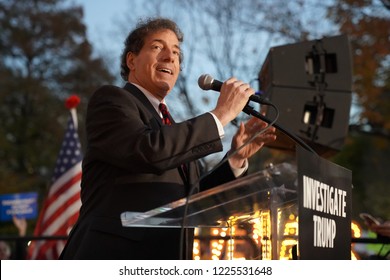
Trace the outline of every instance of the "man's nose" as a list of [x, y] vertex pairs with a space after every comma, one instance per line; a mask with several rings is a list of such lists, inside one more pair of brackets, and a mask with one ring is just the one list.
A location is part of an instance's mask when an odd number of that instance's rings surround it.
[[165, 49], [162, 53], [162, 57], [164, 61], [169, 61], [174, 62], [176, 58], [176, 56], [174, 52], [174, 50], [169, 49]]

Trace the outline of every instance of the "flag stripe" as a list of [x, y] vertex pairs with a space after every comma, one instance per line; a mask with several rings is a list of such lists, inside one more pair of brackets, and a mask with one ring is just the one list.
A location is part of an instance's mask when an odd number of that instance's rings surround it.
[[62, 189], [60, 189], [58, 193], [52, 195], [52, 197], [48, 198], [47, 203], [46, 203], [48, 206], [45, 212], [45, 213], [43, 221], [45, 224], [47, 220], [48, 219], [56, 212], [58, 208], [62, 207], [65, 202], [71, 197], [75, 195], [73, 194], [79, 193], [80, 187], [81, 172], [64, 185]]
[[70, 220], [69, 222], [69, 217], [74, 214], [78, 213], [78, 211], [80, 207], [80, 201], [78, 196], [74, 196], [73, 199], [74, 201], [69, 206], [63, 207], [62, 211], [58, 211], [56, 216], [55, 215], [50, 223], [45, 224], [46, 227], [42, 230], [45, 235], [52, 235], [59, 231], [57, 230], [60, 228], [64, 225], [66, 225], [69, 227], [73, 226], [72, 225]]
[[69, 224], [69, 221], [67, 216], [78, 212], [81, 205], [80, 201], [80, 197], [79, 193], [76, 193], [70, 198], [59, 208], [57, 210], [49, 219], [45, 220], [42, 226], [41, 230], [41, 234], [44, 235], [52, 235], [56, 232], [58, 227], [63, 224]]
[[72, 174], [78, 174], [81, 170], [81, 162], [79, 162], [76, 164], [61, 176], [51, 185], [48, 195], [48, 199], [49, 198], [60, 189], [62, 188], [64, 184], [69, 181], [70, 178], [72, 178]]

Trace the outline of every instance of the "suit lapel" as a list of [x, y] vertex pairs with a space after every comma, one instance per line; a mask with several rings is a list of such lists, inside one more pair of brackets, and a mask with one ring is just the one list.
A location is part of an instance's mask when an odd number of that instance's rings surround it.
[[[163, 124], [160, 116], [157, 112], [156, 110], [147, 98], [142, 91], [132, 84], [130, 83], [126, 83], [124, 87], [124, 88], [132, 94], [144, 104], [144, 105], [153, 115], [158, 121], [162, 127]], [[182, 179], [185, 185], [190, 185], [190, 182], [194, 180], [191, 178], [196, 178], [196, 174], [191, 174], [191, 171], [194, 171], [196, 167], [194, 163], [192, 162], [188, 164], [186, 164], [188, 173], [185, 175], [182, 169], [180, 166], [177, 168]], [[171, 115], [170, 114], [170, 119], [173, 125], [175, 122]]]
[[162, 125], [162, 121], [160, 116], [156, 110], [147, 98], [142, 91], [132, 84], [130, 83], [126, 83], [124, 87], [124, 89], [125, 89], [142, 102], [142, 103], [146, 108], [147, 110], [151, 112], [156, 119], [157, 119], [160, 124], [161, 125]]

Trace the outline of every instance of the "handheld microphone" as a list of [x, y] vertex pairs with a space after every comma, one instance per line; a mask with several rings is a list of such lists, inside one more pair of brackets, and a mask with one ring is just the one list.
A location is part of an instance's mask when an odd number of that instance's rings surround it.
[[[221, 81], [214, 79], [211, 75], [207, 74], [202, 74], [198, 79], [198, 84], [201, 89], [205, 90], [209, 90], [220, 91], [223, 83]], [[266, 105], [270, 105], [272, 104], [263, 97], [258, 95], [253, 95], [248, 99], [251, 100], [251, 101]]]
[[[267, 118], [261, 114], [257, 112], [250, 106], [248, 104], [244, 107], [243, 111], [249, 115], [251, 115], [266, 122], [270, 125], [273, 126], [281, 131], [289, 137], [294, 141], [312, 153], [317, 154], [311, 147], [298, 137], [293, 134], [276, 123], [279, 115], [279, 112], [276, 106], [267, 100], [263, 97], [258, 95], [253, 95], [248, 99], [261, 104], [268, 105], [272, 106], [276, 111], [276, 116], [273, 121]], [[220, 91], [223, 83], [220, 81], [214, 79], [210, 74], [204, 74], [199, 77], [198, 82], [199, 87], [204, 90], [209, 90]]]

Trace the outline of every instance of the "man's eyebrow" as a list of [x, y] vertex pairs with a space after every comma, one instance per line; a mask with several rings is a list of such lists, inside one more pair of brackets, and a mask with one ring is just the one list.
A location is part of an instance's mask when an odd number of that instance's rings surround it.
[[[167, 42], [161, 39], [154, 39], [153, 38], [152, 43], [154, 42], [158, 42], [163, 44]], [[181, 51], [181, 49], [179, 45], [175, 44], [174, 47]]]

